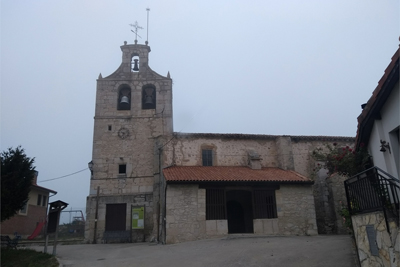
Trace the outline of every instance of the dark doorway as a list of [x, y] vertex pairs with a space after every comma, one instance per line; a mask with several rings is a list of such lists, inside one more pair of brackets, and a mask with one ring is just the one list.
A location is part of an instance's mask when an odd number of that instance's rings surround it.
[[245, 232], [245, 228], [244, 211], [242, 205], [236, 201], [227, 201], [227, 205], [228, 225], [228, 232], [231, 233], [243, 233]]
[[123, 204], [106, 204], [106, 218], [105, 231], [125, 231], [126, 229], [126, 203], [121, 203]]
[[231, 190], [226, 193], [227, 207], [228, 229], [228, 233], [253, 233], [253, 223], [252, 200], [252, 195], [251, 191], [239, 190]]

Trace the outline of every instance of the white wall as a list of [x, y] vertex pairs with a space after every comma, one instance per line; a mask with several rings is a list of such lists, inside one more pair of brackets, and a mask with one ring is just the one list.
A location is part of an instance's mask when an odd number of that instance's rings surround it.
[[[399, 106], [399, 83], [397, 83], [388, 99], [381, 110], [381, 120], [375, 120], [372, 130], [368, 146], [369, 151], [371, 154], [373, 159], [374, 165], [384, 170], [395, 177], [399, 179], [399, 141], [393, 131], [399, 128], [400, 123], [399, 116], [400, 111]], [[380, 149], [380, 139], [389, 142], [391, 151], [381, 152]]]

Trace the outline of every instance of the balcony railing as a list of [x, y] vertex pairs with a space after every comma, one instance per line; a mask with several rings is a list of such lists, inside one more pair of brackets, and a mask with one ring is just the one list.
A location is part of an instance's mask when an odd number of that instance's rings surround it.
[[399, 212], [400, 180], [394, 177], [377, 167], [372, 167], [348, 179], [344, 182], [348, 204], [348, 208], [351, 215], [376, 211], [383, 211], [388, 229], [389, 232], [388, 222], [388, 218], [392, 218], [399, 226]]

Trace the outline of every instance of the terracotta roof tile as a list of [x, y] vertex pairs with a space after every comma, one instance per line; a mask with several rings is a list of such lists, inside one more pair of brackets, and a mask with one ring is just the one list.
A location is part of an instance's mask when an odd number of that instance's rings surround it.
[[279, 168], [263, 168], [259, 170], [255, 170], [248, 167], [240, 166], [231, 167], [215, 166], [174, 166], [163, 169], [163, 173], [167, 182], [272, 182], [289, 183], [293, 182], [298, 183], [298, 182], [311, 183], [313, 181], [293, 171], [284, 170]]

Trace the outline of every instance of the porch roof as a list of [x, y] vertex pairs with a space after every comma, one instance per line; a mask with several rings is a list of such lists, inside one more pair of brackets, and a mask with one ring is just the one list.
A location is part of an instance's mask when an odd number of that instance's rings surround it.
[[256, 170], [246, 166], [172, 166], [167, 168], [163, 169], [164, 176], [167, 182], [263, 182], [286, 183], [304, 183], [310, 184], [314, 182], [312, 180], [296, 172], [288, 170], [284, 170], [279, 168], [269, 167]]

